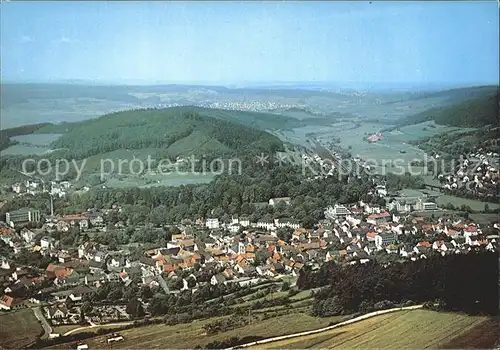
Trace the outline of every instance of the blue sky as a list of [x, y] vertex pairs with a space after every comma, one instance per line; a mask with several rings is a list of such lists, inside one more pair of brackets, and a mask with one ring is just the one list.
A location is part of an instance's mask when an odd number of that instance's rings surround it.
[[193, 82], [219, 84], [261, 82], [350, 82], [405, 83], [462, 85], [499, 82], [499, 10], [496, 1], [482, 2], [371, 2], [245, 2], [91, 2], [1, 2], [1, 29], [2, 79], [7, 80], [38, 80], [85, 79], [111, 82], [130, 81], [186, 83]]

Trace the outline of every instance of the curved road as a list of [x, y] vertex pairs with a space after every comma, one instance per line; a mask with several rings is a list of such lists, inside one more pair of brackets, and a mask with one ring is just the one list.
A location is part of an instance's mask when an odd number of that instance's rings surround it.
[[93, 324], [89, 326], [80, 327], [69, 331], [63, 334], [63, 336], [67, 336], [75, 332], [98, 327], [102, 327], [119, 326], [124, 326], [129, 325], [134, 323], [134, 321], [127, 321], [118, 323], [98, 324]]
[[319, 329], [297, 333], [281, 336], [264, 339], [240, 345], [233, 347], [225, 349], [230, 350], [249, 347], [261, 344], [268, 343], [297, 337], [319, 333], [331, 330], [336, 328], [363, 320], [369, 318], [383, 314], [392, 312], [418, 309], [423, 307], [423, 305], [414, 305], [414, 306], [395, 308], [373, 312], [364, 315], [326, 327]]
[[50, 325], [47, 321], [40, 307], [36, 307], [32, 308], [33, 313], [34, 311], [35, 316], [40, 322], [42, 326], [45, 333], [44, 333], [43, 337], [44, 337], [48, 338], [51, 333], [52, 333], [52, 329]]

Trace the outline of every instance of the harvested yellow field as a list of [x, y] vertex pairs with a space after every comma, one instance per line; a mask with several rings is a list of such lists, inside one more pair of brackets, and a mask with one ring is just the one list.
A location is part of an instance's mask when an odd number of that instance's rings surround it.
[[411, 310], [391, 313], [374, 317], [355, 323], [320, 333], [255, 346], [254, 349], [281, 349], [318, 348], [427, 348], [438, 348], [489, 319], [485, 317], [477, 317], [453, 313], [441, 313], [425, 310]]

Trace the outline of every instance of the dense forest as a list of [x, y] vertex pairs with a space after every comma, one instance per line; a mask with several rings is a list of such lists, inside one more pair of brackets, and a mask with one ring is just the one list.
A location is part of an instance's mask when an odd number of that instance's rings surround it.
[[[207, 167], [213, 159], [245, 158], [254, 164], [256, 155], [263, 153], [270, 154], [283, 149], [283, 141], [262, 129], [300, 125], [302, 122], [294, 118], [258, 113], [216, 110], [192, 107], [175, 107], [177, 108], [135, 110], [113, 113], [96, 119], [75, 123], [65, 123], [54, 125], [46, 125], [37, 130], [38, 133], [59, 133], [64, 134], [52, 144], [53, 151], [43, 155], [43, 159], [48, 160], [53, 165], [60, 159], [83, 159], [93, 155], [118, 159], [127, 158], [131, 150], [142, 150], [156, 160], [165, 159], [175, 160], [179, 156], [184, 157], [193, 155], [198, 159], [203, 158]], [[19, 174], [15, 171], [20, 170], [25, 157], [17, 155], [0, 156], [0, 176], [17, 180]], [[68, 180], [74, 179], [75, 174], [70, 172], [66, 175]], [[198, 161], [195, 171], [211, 169], [201, 169], [202, 164]], [[40, 160], [42, 156], [31, 156], [35, 161]], [[119, 153], [105, 154], [115, 150]], [[159, 164], [153, 163], [153, 168]], [[28, 167], [27, 171], [34, 170]]]
[[429, 302], [442, 310], [466, 312], [472, 314], [498, 314], [498, 252], [471, 252], [467, 254], [459, 254], [443, 256], [436, 254], [429, 255], [427, 259], [420, 259], [414, 262], [394, 263], [387, 266], [373, 262], [348, 266], [343, 266], [332, 263], [325, 263], [316, 273], [308, 270], [301, 271], [297, 284], [300, 289], [324, 287], [315, 294], [313, 311], [316, 315], [325, 316], [363, 312], [390, 307], [392, 304]]
[[413, 141], [409, 141], [409, 143], [415, 145], [429, 153], [437, 153], [450, 156], [450, 158], [458, 158], [462, 155], [469, 154], [481, 148], [488, 151], [500, 153], [500, 127], [484, 127], [477, 130], [463, 132], [449, 133], [443, 133], [429, 137], [423, 138]]
[[[89, 208], [111, 208], [114, 203], [122, 205], [121, 212], [108, 219], [112, 224], [121, 221], [134, 225], [150, 223], [156, 226], [178, 223], [185, 219], [213, 216], [229, 221], [232, 215], [243, 215], [249, 217], [251, 221], [264, 220], [271, 220], [275, 218], [291, 218], [297, 220], [307, 227], [311, 227], [324, 217], [324, 208], [335, 203], [352, 203], [359, 200], [385, 205], [385, 200], [368, 194], [374, 185], [364, 177], [359, 178], [343, 176], [335, 176], [309, 181], [300, 170], [293, 166], [274, 166], [269, 169], [249, 168], [241, 175], [220, 175], [209, 184], [174, 187], [133, 188], [111, 189], [97, 189], [72, 197], [68, 200], [58, 199], [54, 202], [58, 212], [70, 213], [83, 211]], [[422, 181], [408, 174], [401, 176], [390, 174], [385, 179], [389, 189], [419, 185]], [[271, 197], [292, 197], [291, 206], [280, 203], [274, 206], [266, 205]], [[27, 203], [13, 203], [21, 207]]]
[[[324, 207], [339, 201], [349, 203], [360, 199], [371, 200], [367, 193], [371, 186], [369, 182], [354, 178], [348, 183], [347, 178], [331, 177], [315, 181], [307, 181], [305, 175], [295, 166], [275, 166], [269, 169], [261, 169], [249, 166], [242, 175], [221, 175], [209, 184], [174, 187], [137, 188], [123, 189], [101, 189], [73, 197], [69, 203], [56, 203], [58, 207], [64, 206], [67, 211], [79, 211], [96, 205], [108, 208], [116, 202], [126, 206], [121, 214], [129, 216], [120, 219], [132, 219], [133, 223], [152, 222], [160, 224], [178, 222], [185, 218], [204, 217], [212, 214], [218, 217], [224, 215], [250, 215], [260, 219], [265, 216], [292, 217], [310, 225], [322, 217]], [[293, 197], [292, 207], [279, 206], [273, 207], [265, 205], [271, 197]]]
[[[263, 131], [243, 125], [215, 118], [204, 116], [185, 108], [171, 108], [167, 109], [154, 109], [134, 110], [109, 114], [99, 118], [73, 124], [64, 124], [67, 132], [52, 144], [52, 148], [63, 149], [68, 158], [80, 159], [94, 155], [121, 149], [162, 148], [167, 148], [179, 142], [184, 142], [182, 149], [192, 149], [201, 154], [205, 151], [232, 154], [251, 150], [274, 151], [282, 147], [282, 143], [277, 137]], [[44, 131], [50, 131], [49, 127]]]
[[479, 127], [489, 125], [498, 125], [500, 121], [499, 106], [499, 100], [500, 96], [497, 88], [495, 93], [490, 92], [489, 94], [471, 99], [445, 107], [434, 108], [412, 116], [406, 117], [397, 122], [397, 126], [411, 125], [433, 120], [438, 124], [443, 125], [459, 127]]

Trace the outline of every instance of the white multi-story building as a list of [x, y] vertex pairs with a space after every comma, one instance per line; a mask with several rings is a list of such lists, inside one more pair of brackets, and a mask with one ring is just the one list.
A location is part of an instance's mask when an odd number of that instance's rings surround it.
[[412, 205], [406, 201], [402, 201], [396, 200], [387, 204], [387, 208], [390, 212], [394, 210], [399, 213], [408, 213], [412, 211]]
[[351, 214], [350, 210], [345, 207], [346, 206], [335, 204], [334, 207], [328, 207], [325, 211], [325, 217], [329, 219], [333, 219], [340, 216], [346, 216], [350, 214]]
[[376, 185], [376, 190], [378, 195], [382, 197], [383, 197], [387, 196], [387, 192], [386, 187], [385, 185], [378, 185], [377, 187]]
[[295, 229], [301, 228], [300, 227], [300, 225], [298, 221], [293, 219], [274, 219], [275, 227], [280, 228], [289, 227]]
[[419, 199], [415, 205], [415, 209], [419, 211], [424, 211], [437, 210], [438, 208], [436, 203], [430, 202], [425, 202], [421, 199]]

